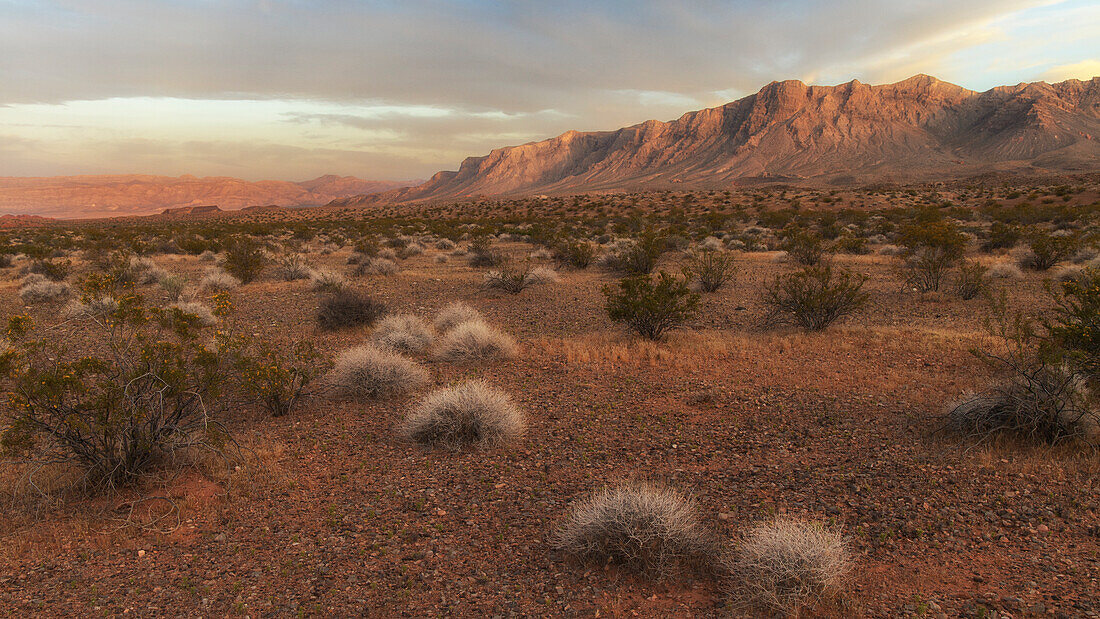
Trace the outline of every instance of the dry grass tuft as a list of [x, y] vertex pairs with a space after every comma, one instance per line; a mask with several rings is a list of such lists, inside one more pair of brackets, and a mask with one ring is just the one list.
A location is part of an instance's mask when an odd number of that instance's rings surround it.
[[23, 279], [19, 295], [24, 304], [30, 304], [59, 302], [68, 298], [72, 293], [72, 288], [68, 283], [52, 281], [41, 275], [31, 274]]
[[401, 432], [409, 439], [427, 446], [459, 449], [469, 446], [483, 446], [497, 444], [520, 437], [526, 428], [524, 415], [516, 406], [509, 395], [480, 381], [468, 381], [452, 387], [435, 390], [421, 401], [406, 417], [401, 426]]
[[199, 283], [199, 290], [203, 292], [224, 292], [235, 289], [241, 285], [241, 281], [232, 275], [221, 269], [214, 268], [207, 270], [204, 276]]
[[1007, 262], [1003, 262], [992, 265], [989, 269], [988, 273], [989, 277], [997, 279], [1022, 279], [1024, 275], [1020, 268], [1013, 264]]
[[431, 345], [434, 335], [430, 324], [420, 317], [409, 314], [389, 315], [378, 322], [372, 335], [372, 341], [380, 346], [400, 351], [413, 352], [422, 350]]
[[364, 345], [342, 351], [338, 356], [328, 377], [328, 381], [338, 395], [355, 399], [382, 399], [403, 396], [424, 386], [430, 378], [427, 370], [404, 356], [369, 345]]
[[515, 344], [511, 337], [479, 320], [470, 320], [457, 325], [443, 336], [435, 356], [439, 359], [450, 362], [465, 362], [496, 359], [506, 359], [514, 357], [516, 352]]
[[172, 304], [168, 306], [169, 309], [176, 308], [187, 314], [190, 314], [198, 317], [200, 323], [206, 326], [212, 326], [217, 323], [217, 319], [210, 308], [201, 302], [193, 301], [180, 301]]
[[849, 552], [839, 533], [818, 522], [789, 519], [781, 519], [755, 527], [745, 534], [738, 552], [730, 561], [730, 566], [740, 581], [733, 597], [744, 607], [764, 608], [790, 616], [797, 616], [800, 610], [814, 604], [825, 595], [838, 589], [842, 578], [848, 572]]
[[700, 523], [694, 503], [680, 492], [647, 484], [632, 483], [606, 489], [577, 505], [556, 533], [558, 545], [569, 555], [585, 563], [620, 565], [632, 571], [655, 577], [665, 577], [685, 572], [713, 572], [718, 565], [720, 547], [715, 536]]
[[452, 302], [443, 308], [438, 312], [434, 321], [435, 328], [441, 332], [446, 332], [463, 323], [471, 321], [479, 321], [484, 320], [482, 316], [476, 309], [462, 302]]

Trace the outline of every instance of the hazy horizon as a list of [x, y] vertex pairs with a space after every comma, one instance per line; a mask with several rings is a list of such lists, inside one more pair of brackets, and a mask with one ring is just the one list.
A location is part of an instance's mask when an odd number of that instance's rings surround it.
[[751, 94], [770, 81], [789, 79], [831, 85], [855, 79], [879, 85], [923, 72], [979, 92], [1000, 84], [1089, 78], [1100, 73], [1100, 44], [1091, 31], [1100, 20], [1100, 6], [1081, 0], [1058, 2], [917, 2], [899, 6], [855, 0], [833, 3], [710, 2], [690, 8], [671, 1], [562, 3], [412, 2], [139, 2], [127, 0], [50, 2], [0, 1], [0, 177], [111, 174], [227, 176], [253, 180], [308, 180], [327, 173], [379, 180], [420, 179], [496, 148], [545, 138], [570, 130], [605, 130], [653, 119], [665, 120]]

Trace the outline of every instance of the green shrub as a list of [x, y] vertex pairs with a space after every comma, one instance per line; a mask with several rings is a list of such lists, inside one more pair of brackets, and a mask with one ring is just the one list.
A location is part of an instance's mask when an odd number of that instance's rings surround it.
[[1023, 234], [1019, 226], [996, 221], [992, 223], [988, 236], [981, 246], [981, 250], [988, 253], [998, 249], [1011, 249], [1019, 242]]
[[953, 223], [943, 220], [936, 221], [919, 221], [906, 227], [899, 239], [899, 244], [905, 248], [904, 254], [906, 278], [909, 285], [923, 292], [939, 290], [947, 275], [963, 256], [966, 245], [966, 238]]
[[275, 417], [283, 416], [291, 413], [298, 402], [308, 395], [308, 389], [317, 374], [314, 367], [320, 356], [310, 341], [300, 341], [290, 348], [289, 353], [282, 353], [268, 343], [248, 344], [243, 342], [235, 350], [235, 363], [244, 393], [257, 403], [269, 414]]
[[818, 264], [826, 253], [826, 246], [821, 236], [817, 232], [796, 228], [785, 230], [782, 247], [794, 261], [806, 266], [812, 266]]
[[1060, 262], [1067, 259], [1075, 253], [1080, 246], [1080, 238], [1076, 235], [1058, 236], [1039, 232], [1031, 235], [1029, 246], [1029, 251], [1020, 259], [1020, 266], [1038, 271], [1046, 271]]
[[1071, 362], [1085, 371], [1094, 384], [1100, 374], [1100, 269], [1093, 268], [1084, 270], [1079, 277], [1060, 283], [1055, 299], [1054, 312], [1045, 325], [1054, 342], [1065, 352]]
[[765, 321], [769, 324], [792, 323], [808, 330], [822, 330], [840, 318], [855, 312], [866, 303], [868, 296], [862, 289], [867, 277], [825, 264], [806, 268], [797, 272], [777, 277], [771, 284], [765, 286], [764, 302], [770, 310]]
[[691, 291], [686, 283], [662, 271], [657, 276], [655, 280], [649, 276], [636, 276], [621, 280], [616, 288], [605, 286], [602, 291], [607, 300], [606, 310], [611, 320], [623, 323], [640, 335], [652, 340], [660, 339], [666, 331], [681, 326], [694, 315], [699, 301], [699, 295]]
[[71, 269], [71, 262], [42, 258], [33, 261], [28, 268], [29, 273], [41, 275], [52, 281], [59, 282], [64, 281], [70, 273]]
[[[219, 449], [215, 408], [222, 385], [223, 358], [203, 345], [196, 335], [201, 328], [198, 318], [179, 310], [147, 309], [142, 298], [127, 287], [118, 287], [106, 276], [89, 278], [84, 284], [82, 302], [90, 303], [110, 294], [113, 300], [108, 315], [67, 323], [76, 325], [63, 341], [96, 335], [103, 345], [95, 351], [82, 350], [80, 356], [44, 341], [31, 341], [20, 337], [1, 362], [5, 390], [11, 394], [2, 421], [0, 444], [8, 456], [76, 465], [85, 471], [87, 480], [95, 487], [108, 487], [131, 482], [149, 468], [181, 448], [198, 445]], [[15, 316], [9, 323], [9, 334], [26, 332], [25, 321]]]
[[687, 264], [683, 269], [684, 274], [687, 279], [697, 282], [700, 290], [708, 293], [717, 291], [734, 277], [736, 270], [733, 255], [722, 251], [703, 250], [693, 254], [689, 259]]
[[603, 265], [611, 270], [630, 275], [648, 275], [655, 269], [661, 256], [667, 248], [664, 238], [654, 233], [647, 233], [635, 242], [630, 243], [606, 255], [602, 261]]
[[556, 260], [561, 263], [577, 269], [585, 269], [589, 267], [595, 259], [596, 253], [595, 249], [591, 243], [581, 240], [567, 240], [556, 245], [553, 251], [553, 255]]
[[243, 285], [255, 280], [266, 266], [268, 259], [263, 245], [249, 235], [240, 235], [233, 238], [225, 252], [224, 270], [238, 279]]

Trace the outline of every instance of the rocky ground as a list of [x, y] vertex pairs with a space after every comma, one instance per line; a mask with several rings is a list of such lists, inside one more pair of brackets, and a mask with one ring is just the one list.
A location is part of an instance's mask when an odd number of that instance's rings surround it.
[[[436, 386], [478, 376], [511, 393], [529, 416], [528, 434], [514, 445], [463, 453], [428, 451], [398, 439], [393, 427], [414, 398], [364, 405], [318, 396], [287, 417], [264, 418], [248, 406], [230, 417], [243, 451], [227, 468], [208, 458], [152, 481], [143, 489], [0, 515], [0, 607], [5, 615], [370, 616], [720, 616], [731, 612], [724, 584], [702, 579], [653, 583], [603, 567], [575, 565], [553, 549], [552, 533], [572, 503], [607, 484], [630, 479], [650, 479], [683, 489], [697, 500], [708, 523], [732, 545], [741, 530], [779, 513], [821, 519], [842, 527], [855, 563], [840, 599], [809, 613], [844, 616], [1099, 616], [1100, 607], [1100, 461], [1096, 456], [1006, 443], [978, 445], [935, 433], [945, 403], [988, 382], [991, 373], [968, 350], [982, 341], [983, 301], [905, 291], [889, 256], [841, 256], [837, 261], [870, 276], [871, 305], [859, 315], [818, 334], [762, 329], [761, 289], [771, 276], [794, 268], [766, 252], [741, 254], [736, 282], [705, 299], [698, 319], [660, 344], [642, 343], [608, 321], [599, 287], [615, 279], [601, 270], [562, 271], [563, 281], [504, 296], [479, 289], [480, 275], [457, 256], [436, 264], [434, 249], [404, 261], [398, 276], [354, 278], [352, 285], [384, 300], [392, 310], [429, 316], [448, 302], [463, 299], [516, 338], [521, 351], [515, 360], [470, 366], [443, 363], [421, 354]], [[367, 339], [368, 329], [323, 333], [312, 322], [317, 298], [305, 282], [262, 281], [235, 290], [236, 324], [274, 339], [309, 338], [328, 356]], [[1033, 311], [1047, 304], [1039, 274], [1001, 284], [1013, 306]], [[205, 266], [192, 257], [157, 256], [158, 265], [196, 281]], [[0, 282], [0, 310], [22, 311], [11, 270]], [[343, 270], [348, 251], [306, 255], [316, 265]], [[48, 322], [54, 309], [37, 306], [29, 312]], [[518, 254], [533, 248], [516, 242], [505, 247]], [[678, 258], [670, 254], [663, 266], [675, 269]]]

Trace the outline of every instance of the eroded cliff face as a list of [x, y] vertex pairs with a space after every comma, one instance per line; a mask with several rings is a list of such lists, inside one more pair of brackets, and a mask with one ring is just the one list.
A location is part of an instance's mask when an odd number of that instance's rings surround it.
[[344, 205], [460, 198], [469, 196], [597, 190], [677, 183], [699, 187], [714, 187], [748, 178], [827, 179], [841, 176], [855, 180], [920, 180], [992, 171], [1069, 172], [1100, 169], [1100, 78], [999, 87], [979, 93], [922, 74], [894, 84], [873, 86], [854, 81], [834, 87], [808, 86], [798, 81], [772, 82], [755, 94], [723, 106], [692, 112], [670, 122], [651, 121], [614, 131], [585, 133], [570, 131], [549, 140], [493, 150], [487, 156], [466, 158], [457, 171], [440, 172], [420, 186], [337, 201]]

